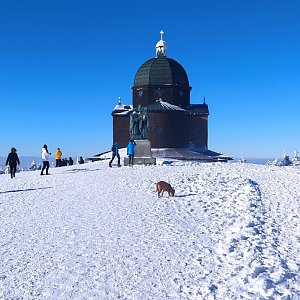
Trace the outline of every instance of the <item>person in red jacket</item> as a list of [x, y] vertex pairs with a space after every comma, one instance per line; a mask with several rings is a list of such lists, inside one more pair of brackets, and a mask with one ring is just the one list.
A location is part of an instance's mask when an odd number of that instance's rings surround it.
[[9, 165], [10, 169], [11, 178], [14, 178], [15, 176], [16, 171], [17, 167], [17, 163], [19, 166], [20, 162], [18, 156], [16, 152], [17, 152], [16, 148], [12, 147], [11, 150], [11, 151], [8, 155], [6, 162], [6, 166]]

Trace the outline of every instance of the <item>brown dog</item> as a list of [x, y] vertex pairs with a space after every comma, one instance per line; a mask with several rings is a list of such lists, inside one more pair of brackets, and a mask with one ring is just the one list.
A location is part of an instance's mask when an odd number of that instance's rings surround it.
[[172, 188], [170, 184], [166, 182], [162, 181], [160, 181], [156, 183], [156, 190], [158, 193], [158, 197], [162, 197], [164, 192], [168, 192], [169, 196], [174, 196], [175, 192], [174, 188]]

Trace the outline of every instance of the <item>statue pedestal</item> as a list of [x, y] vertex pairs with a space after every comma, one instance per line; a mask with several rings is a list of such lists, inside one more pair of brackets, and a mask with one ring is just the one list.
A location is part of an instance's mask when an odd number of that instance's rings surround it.
[[[135, 165], [147, 165], [156, 164], [156, 158], [152, 157], [151, 152], [151, 145], [150, 141], [146, 140], [135, 140], [136, 144], [135, 149], [135, 153], [133, 163]], [[124, 166], [128, 166], [129, 159], [128, 157], [124, 157]]]

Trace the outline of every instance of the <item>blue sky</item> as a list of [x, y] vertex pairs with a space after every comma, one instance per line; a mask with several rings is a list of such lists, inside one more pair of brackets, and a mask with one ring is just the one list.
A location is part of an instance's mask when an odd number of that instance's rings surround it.
[[168, 45], [168, 56], [178, 61], [186, 69], [192, 89], [191, 103], [201, 103], [204, 95], [210, 110], [209, 123], [209, 148], [236, 157], [280, 157], [285, 149], [291, 156], [295, 148], [300, 151], [299, 130], [300, 94], [300, 18], [300, 1], [252, 0], [204, 1], [200, 0], [128, 1], [44, 1], [16, 0], [12, 1], [0, 1], [0, 101], [1, 105], [0, 156], [6, 156], [12, 146], [16, 147], [20, 156], [39, 156], [42, 145], [46, 142], [51, 151], [60, 146], [65, 156], [89, 156], [109, 149], [112, 141], [112, 120], [111, 113], [119, 97], [127, 104], [133, 103], [131, 89], [136, 71], [147, 60], [155, 56], [155, 45], [160, 38], [159, 30], [164, 29], [164, 39]]

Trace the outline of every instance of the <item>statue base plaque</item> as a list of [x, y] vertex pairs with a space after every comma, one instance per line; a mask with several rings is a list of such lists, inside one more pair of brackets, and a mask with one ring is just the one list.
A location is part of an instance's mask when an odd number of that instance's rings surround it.
[[[135, 140], [136, 144], [135, 149], [135, 153], [133, 163], [135, 165], [151, 165], [156, 164], [156, 158], [152, 157], [151, 152], [151, 144], [149, 140]], [[128, 166], [129, 162], [129, 158], [128, 157], [124, 157], [124, 166]]]

